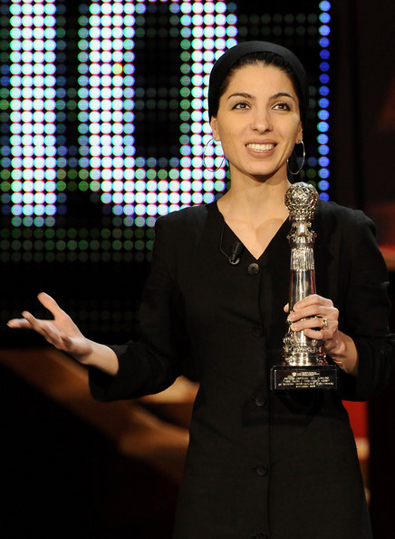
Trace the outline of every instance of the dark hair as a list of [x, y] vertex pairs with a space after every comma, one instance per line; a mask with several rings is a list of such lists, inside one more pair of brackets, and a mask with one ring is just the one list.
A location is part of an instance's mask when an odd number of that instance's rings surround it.
[[[306, 129], [308, 104], [309, 104], [309, 88], [307, 75], [301, 63], [294, 53], [285, 47], [270, 42], [256, 41], [247, 41], [236, 45], [227, 50], [215, 63], [211, 72], [208, 93], [208, 104], [209, 118], [217, 115], [218, 111], [220, 98], [226, 90], [231, 77], [237, 69], [243, 66], [260, 64], [275, 66], [287, 74], [292, 82], [299, 101], [299, 109], [301, 122], [304, 130]], [[299, 166], [294, 149], [289, 159], [291, 170], [298, 170]]]
[[304, 99], [303, 95], [291, 65], [285, 58], [275, 53], [274, 52], [254, 52], [242, 57], [233, 64], [226, 76], [221, 83], [216, 94], [215, 99], [211, 104], [211, 108], [210, 112], [211, 116], [217, 116], [220, 98], [226, 91], [232, 77], [237, 70], [243, 67], [262, 64], [266, 66], [272, 66], [276, 67], [288, 75], [293, 85], [299, 100], [300, 108], [302, 108]]
[[280, 45], [274, 43], [259, 41], [248, 41], [236, 45], [227, 50], [215, 63], [211, 72], [208, 93], [208, 106], [210, 118], [218, 114], [219, 99], [225, 90], [233, 73], [242, 66], [252, 64], [261, 63], [275, 66], [284, 71], [290, 78], [293, 84], [299, 100], [300, 115], [303, 127], [305, 127], [308, 105], [309, 92], [307, 75], [301, 63], [292, 51]]

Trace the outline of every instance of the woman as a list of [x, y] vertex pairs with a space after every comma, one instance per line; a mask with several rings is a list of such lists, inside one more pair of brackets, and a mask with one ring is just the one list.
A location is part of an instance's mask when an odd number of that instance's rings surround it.
[[216, 62], [210, 78], [209, 113], [214, 138], [222, 143], [231, 173], [231, 189], [216, 203], [183, 210], [158, 219], [152, 269], [141, 302], [141, 340], [112, 348], [87, 340], [51, 297], [41, 293], [40, 300], [54, 315], [54, 322], [38, 320], [26, 311], [23, 319], [8, 322], [11, 327], [29, 327], [43, 334], [48, 341], [89, 367], [92, 396], [101, 400], [133, 398], [165, 389], [183, 370], [184, 362], [194, 360], [200, 383], [190, 429], [190, 441], [174, 530], [175, 539], [239, 539], [244, 538], [299, 539], [363, 539], [372, 537], [354, 440], [342, 399], [368, 399], [384, 386], [394, 359], [395, 337], [387, 335], [388, 300], [385, 292], [386, 268], [375, 243], [371, 223], [361, 212], [349, 210], [332, 203], [319, 202], [314, 221], [317, 288], [319, 295], [310, 296], [297, 303], [289, 315], [294, 331], [304, 330], [307, 336], [323, 340], [328, 359], [339, 366], [339, 390], [269, 391], [269, 374], [271, 366], [281, 363], [282, 342], [286, 329], [290, 251], [287, 236], [290, 228], [283, 196], [288, 188], [287, 165], [295, 145], [301, 143], [306, 120], [308, 89], [306, 75], [297, 58], [288, 49], [264, 42], [248, 42], [230, 49]]

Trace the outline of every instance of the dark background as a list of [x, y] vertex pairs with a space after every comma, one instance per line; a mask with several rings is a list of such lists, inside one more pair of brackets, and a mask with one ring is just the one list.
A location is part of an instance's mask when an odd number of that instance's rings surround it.
[[[333, 113], [332, 133], [334, 164], [335, 191], [333, 199], [343, 204], [364, 209], [376, 221], [379, 244], [395, 246], [395, 196], [393, 162], [395, 140], [395, 37], [392, 31], [395, 21], [395, 5], [392, 1], [380, 0], [373, 5], [365, 0], [344, 1], [332, 2], [333, 8], [335, 55], [337, 70], [334, 92], [335, 97]], [[375, 539], [386, 538], [392, 536], [391, 514], [395, 497], [393, 491], [395, 476], [395, 430], [394, 426], [395, 380], [394, 375], [389, 386], [383, 395], [372, 400], [369, 407], [370, 442], [371, 446], [370, 469], [371, 511]], [[393, 306], [395, 302], [395, 275], [392, 261], [390, 277], [390, 294]], [[391, 331], [395, 332], [395, 317], [393, 311], [390, 323]]]

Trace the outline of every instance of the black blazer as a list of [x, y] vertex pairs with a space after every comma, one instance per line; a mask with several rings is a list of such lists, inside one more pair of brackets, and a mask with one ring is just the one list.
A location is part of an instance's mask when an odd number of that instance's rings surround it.
[[388, 379], [395, 357], [395, 338], [388, 334], [387, 321], [390, 307], [386, 291], [388, 271], [375, 242], [372, 222], [361, 212], [347, 209], [332, 203], [319, 202], [313, 226], [317, 236], [315, 246], [317, 293], [332, 299], [340, 312], [340, 329], [354, 339], [359, 353], [359, 373], [356, 379], [340, 371], [339, 390], [311, 390], [275, 393], [269, 389], [270, 366], [281, 362], [282, 342], [287, 326], [283, 307], [289, 300], [290, 249], [287, 237], [291, 224], [286, 221], [260, 258], [256, 259], [243, 247], [238, 265], [231, 265], [228, 260], [237, 239], [225, 222], [215, 203], [183, 210], [158, 219], [152, 269], [144, 291], [141, 308], [141, 337], [139, 341], [113, 347], [120, 360], [119, 374], [113, 378], [91, 368], [90, 380], [92, 395], [99, 400], [127, 399], [164, 390], [183, 372], [195, 372], [200, 383], [190, 429], [190, 442], [179, 502], [174, 537], [178, 539], [236, 539], [256, 537], [278, 539], [362, 539], [372, 537], [354, 440], [342, 399], [365, 400], [380, 391]]

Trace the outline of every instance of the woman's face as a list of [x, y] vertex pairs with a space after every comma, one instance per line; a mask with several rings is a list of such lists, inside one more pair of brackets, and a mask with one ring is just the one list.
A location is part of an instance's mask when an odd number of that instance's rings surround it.
[[232, 180], [240, 174], [259, 179], [264, 179], [270, 177], [287, 178], [287, 160], [291, 154], [295, 143], [302, 140], [302, 124], [300, 118], [298, 98], [292, 82], [286, 73], [277, 67], [259, 64], [244, 66], [235, 71], [224, 94], [220, 97], [218, 114], [210, 120], [214, 138], [222, 143], [224, 153], [229, 163]]

